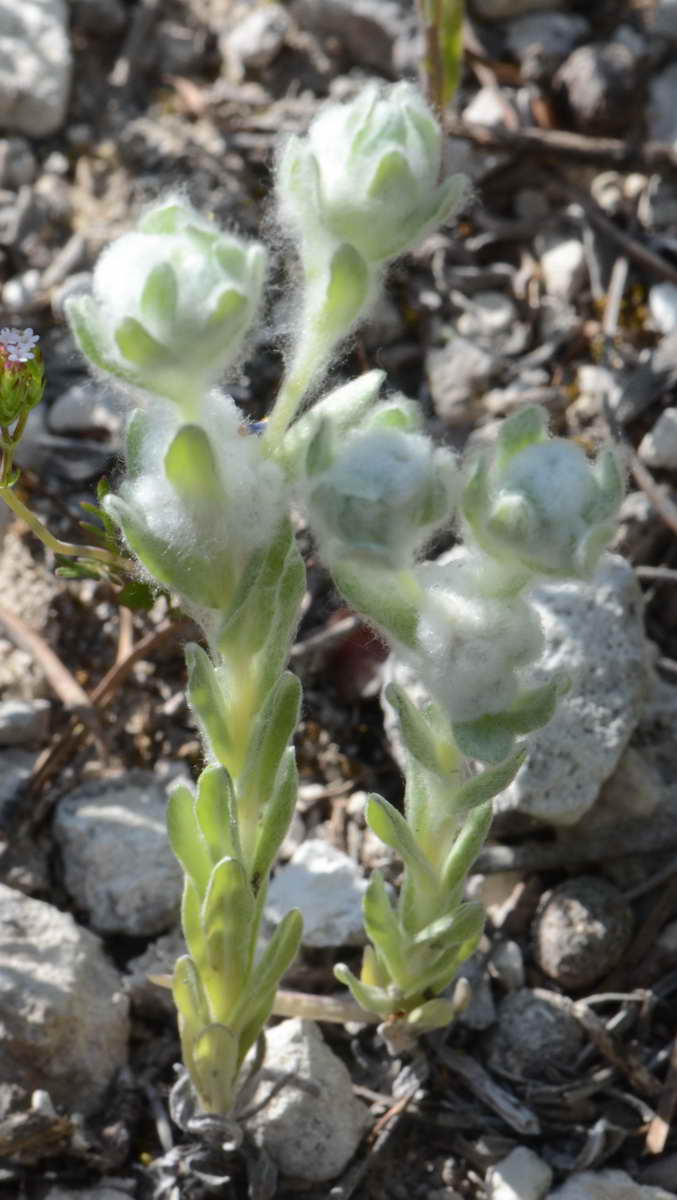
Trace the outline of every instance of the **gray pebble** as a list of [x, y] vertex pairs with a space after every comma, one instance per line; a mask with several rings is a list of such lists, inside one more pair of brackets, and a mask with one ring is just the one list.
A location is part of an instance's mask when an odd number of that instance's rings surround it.
[[618, 964], [626, 948], [632, 932], [632, 915], [627, 901], [615, 886], [603, 878], [583, 875], [566, 881], [544, 895], [534, 921], [533, 932], [534, 954], [539, 967], [551, 978], [565, 988], [577, 990], [591, 986]]

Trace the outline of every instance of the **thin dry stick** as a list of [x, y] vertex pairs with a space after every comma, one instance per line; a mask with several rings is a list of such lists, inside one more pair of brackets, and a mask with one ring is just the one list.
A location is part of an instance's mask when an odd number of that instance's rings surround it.
[[448, 122], [447, 130], [450, 135], [469, 141], [489, 151], [512, 151], [522, 157], [526, 154], [602, 166], [637, 169], [650, 173], [656, 171], [677, 171], [677, 151], [672, 145], [655, 141], [631, 144], [620, 139], [591, 137], [567, 131], [526, 128], [515, 130], [499, 126], [490, 127], [451, 117]]
[[672, 1044], [669, 1069], [657, 1107], [656, 1115], [651, 1122], [648, 1129], [645, 1143], [647, 1152], [654, 1154], [663, 1153], [677, 1105], [677, 1037]]

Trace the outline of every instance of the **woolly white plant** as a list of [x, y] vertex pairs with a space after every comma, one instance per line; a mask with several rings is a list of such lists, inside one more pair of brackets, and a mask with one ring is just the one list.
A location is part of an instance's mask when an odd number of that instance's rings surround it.
[[[276, 189], [278, 218], [298, 250], [302, 273], [299, 320], [281, 387], [261, 438], [216, 384], [236, 362], [262, 294], [265, 254], [261, 247], [224, 233], [177, 195], [148, 209], [135, 231], [112, 243], [94, 270], [93, 296], [69, 302], [69, 318], [81, 348], [96, 369], [115, 380], [135, 405], [127, 426], [126, 475], [105, 505], [146, 577], [173, 591], [202, 627], [204, 644], [186, 647], [189, 698], [204, 739], [206, 765], [194, 787], [179, 782], [169, 796], [168, 825], [171, 844], [185, 871], [182, 917], [188, 952], [176, 964], [173, 982], [185, 1062], [203, 1111], [227, 1117], [234, 1110], [242, 1061], [265, 1027], [282, 976], [297, 952], [302, 933], [299, 913], [288, 913], [260, 954], [256, 951], [269, 876], [294, 811], [297, 772], [291, 741], [301, 707], [299, 682], [285, 667], [304, 589], [304, 569], [288, 517], [291, 495], [304, 504], [321, 553], [346, 597], [416, 669], [431, 692], [431, 704], [420, 712], [401, 690], [391, 689], [409, 756], [403, 813], [378, 795], [368, 799], [369, 826], [405, 861], [404, 884], [396, 904], [375, 872], [363, 908], [369, 942], [359, 980], [345, 967], [336, 968], [362, 1009], [414, 1032], [446, 1024], [455, 1012], [444, 991], [482, 933], [481, 907], [463, 902], [463, 881], [489, 827], [492, 796], [508, 785], [524, 756], [524, 735], [549, 717], [562, 682], [530, 687], [529, 668], [540, 652], [540, 628], [524, 592], [538, 575], [590, 571], [609, 533], [622, 490], [613, 456], [591, 467], [580, 452], [547, 435], [540, 409], [506, 421], [494, 457], [460, 472], [452, 455], [425, 436], [416, 405], [399, 396], [379, 400], [383, 374], [370, 371], [302, 410], [310, 388], [317, 389], [331, 356], [373, 301], [387, 263], [456, 212], [467, 187], [464, 177], [442, 173], [443, 137], [436, 120], [413, 86], [368, 87], [349, 104], [327, 106], [304, 137], [289, 140], [280, 157]], [[465, 555], [450, 567], [418, 562], [433, 533], [449, 524], [460, 500], [466, 539]], [[487, 763], [478, 774], [468, 757]]]

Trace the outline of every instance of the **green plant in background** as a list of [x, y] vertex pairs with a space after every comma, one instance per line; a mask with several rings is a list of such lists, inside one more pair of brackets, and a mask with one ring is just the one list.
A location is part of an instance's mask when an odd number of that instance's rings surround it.
[[463, 28], [465, 9], [465, 0], [417, 0], [420, 26], [424, 43], [422, 62], [422, 72], [426, 97], [437, 113], [442, 115], [457, 91], [461, 78], [463, 58]]
[[[176, 784], [168, 802], [169, 839], [185, 873], [182, 918], [188, 953], [177, 962], [173, 980], [184, 1058], [203, 1112], [226, 1116], [234, 1112], [242, 1064], [274, 1008], [276, 990], [302, 939], [301, 916], [290, 911], [262, 950], [259, 933], [270, 873], [294, 812], [297, 784], [292, 738], [300, 710], [300, 685], [285, 668], [306, 579], [290, 521], [290, 503], [302, 504], [337, 586], [425, 683], [432, 701], [420, 711], [402, 688], [390, 687], [408, 757], [404, 813], [377, 795], [367, 801], [369, 826], [404, 860], [404, 884], [395, 902], [378, 872], [370, 880], [363, 911], [369, 942], [359, 980], [343, 965], [336, 969], [362, 1009], [411, 1034], [446, 1025], [456, 1012], [444, 992], [482, 934], [483, 910], [463, 900], [464, 882], [491, 820], [491, 798], [509, 784], [525, 755], [524, 736], [549, 719], [564, 680], [534, 685], [530, 673], [541, 651], [541, 628], [525, 593], [535, 578], [590, 573], [609, 536], [622, 491], [620, 470], [609, 452], [591, 466], [578, 448], [548, 436], [541, 409], [528, 409], [504, 423], [495, 452], [459, 470], [453, 455], [424, 435], [418, 406], [398, 395], [380, 399], [383, 373], [371, 371], [307, 405], [337, 347], [374, 301], [388, 262], [456, 212], [467, 189], [464, 177], [439, 178], [443, 136], [432, 113], [411, 85], [368, 86], [349, 104], [327, 106], [304, 137], [290, 139], [280, 157], [277, 184], [278, 219], [298, 250], [302, 272], [298, 325], [277, 399], [261, 437], [216, 383], [236, 360], [263, 293], [264, 249], [222, 232], [178, 195], [156, 205], [98, 261], [91, 296], [70, 301], [68, 315], [77, 340], [95, 369], [117, 382], [134, 404], [127, 424], [126, 473], [116, 493], [100, 497], [104, 520], [116, 524], [144, 579], [175, 594], [203, 631], [203, 644], [186, 647], [189, 699], [203, 737], [206, 764], [195, 786]], [[466, 547], [447, 565], [419, 561], [429, 539], [460, 509]]]

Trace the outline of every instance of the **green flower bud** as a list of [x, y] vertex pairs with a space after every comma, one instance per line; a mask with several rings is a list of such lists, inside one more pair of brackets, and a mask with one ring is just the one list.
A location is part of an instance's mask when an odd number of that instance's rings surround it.
[[354, 100], [344, 105], [328, 105], [312, 123], [306, 138], [291, 138], [281, 159], [278, 186], [281, 219], [307, 241], [325, 234], [355, 247], [367, 264], [381, 264], [414, 246], [423, 236], [455, 215], [467, 190], [468, 180], [459, 173], [439, 182], [443, 132], [415, 86], [404, 82], [385, 88], [374, 84], [366, 86]]
[[545, 575], [584, 577], [592, 573], [613, 532], [615, 520], [623, 495], [623, 476], [617, 457], [611, 449], [604, 450], [593, 464], [578, 445], [561, 438], [548, 438], [544, 410], [531, 407], [504, 421], [493, 456], [477, 459], [463, 493], [463, 511], [473, 537], [490, 556], [517, 569]]
[[[434, 528], [449, 520], [453, 506], [456, 480], [454, 458], [448, 451], [437, 449], [423, 436], [386, 428], [356, 435], [327, 469], [310, 476], [308, 492], [308, 511], [322, 551], [330, 562], [342, 559], [358, 559], [373, 566], [397, 569], [410, 563], [417, 548], [429, 538]], [[317, 438], [308, 451], [315, 458], [318, 449]]]
[[8, 427], [24, 416], [42, 400], [45, 384], [42, 353], [36, 345], [38, 338], [30, 328], [22, 331], [2, 327], [0, 331], [0, 426]]
[[260, 299], [265, 267], [264, 247], [227, 235], [196, 212], [179, 196], [152, 207], [140, 221], [136, 231], [121, 236], [101, 255], [94, 272], [93, 295], [70, 300], [67, 313], [80, 347], [93, 364], [139, 388], [179, 402], [211, 385], [236, 356]]

